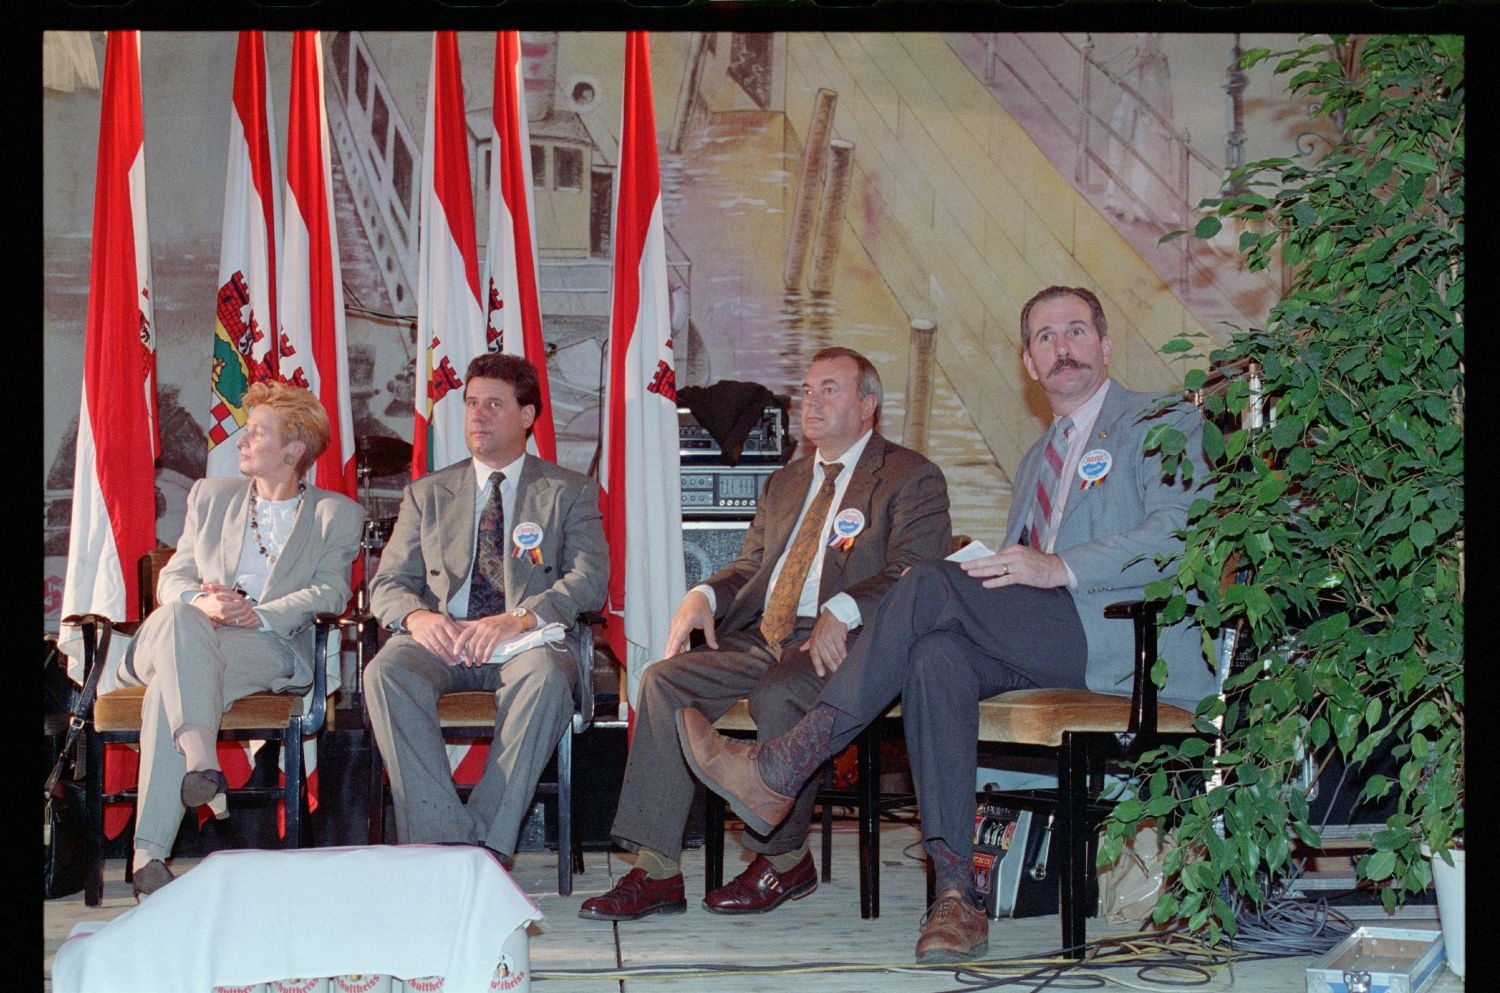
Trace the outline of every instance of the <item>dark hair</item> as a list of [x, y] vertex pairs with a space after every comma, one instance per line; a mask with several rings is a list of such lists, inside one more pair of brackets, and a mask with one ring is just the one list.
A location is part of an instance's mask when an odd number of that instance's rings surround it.
[[1085, 302], [1090, 309], [1093, 325], [1101, 338], [1108, 335], [1106, 318], [1099, 298], [1091, 291], [1085, 288], [1060, 286], [1055, 285], [1038, 292], [1024, 305], [1020, 315], [1020, 337], [1023, 351], [1029, 347], [1030, 332], [1029, 323], [1029, 315], [1035, 305], [1050, 300], [1066, 296], [1073, 296]]
[[870, 395], [876, 399], [875, 418], [878, 421], [883, 401], [883, 387], [877, 368], [864, 356], [855, 350], [841, 346], [830, 346], [822, 349], [813, 355], [810, 363], [814, 362], [842, 357], [851, 359], [857, 365], [857, 389], [860, 400]]
[[530, 361], [520, 356], [496, 352], [487, 352], [473, 358], [466, 369], [465, 383], [475, 378], [496, 379], [512, 385], [518, 406], [532, 406], [534, 414], [540, 414], [541, 401], [538, 370]]

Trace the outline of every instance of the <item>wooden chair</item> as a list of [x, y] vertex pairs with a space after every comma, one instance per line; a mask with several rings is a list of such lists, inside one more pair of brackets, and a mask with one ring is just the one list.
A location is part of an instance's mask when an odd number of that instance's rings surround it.
[[[880, 792], [881, 765], [880, 760], [881, 741], [900, 733], [900, 708], [898, 703], [863, 730], [851, 747], [856, 753], [857, 780], [852, 788], [835, 787], [831, 767], [823, 772], [823, 784], [816, 797], [821, 807], [821, 881], [831, 881], [832, 813], [834, 806], [852, 806], [857, 810], [858, 828], [861, 918], [879, 918], [879, 823], [882, 813], [916, 804], [911, 792], [885, 793]], [[723, 886], [725, 819], [726, 803], [715, 792], [705, 790], [705, 863], [706, 893]], [[740, 700], [713, 725], [716, 729], [733, 736], [754, 737], [756, 729], [747, 700]]]
[[[989, 797], [1026, 806], [1040, 802], [1055, 808], [1054, 837], [1062, 852], [1059, 886], [1062, 947], [1068, 957], [1084, 957], [1085, 919], [1092, 914], [1089, 902], [1094, 880], [1092, 871], [1097, 829], [1114, 804], [1105, 797], [1104, 770], [1107, 765], [1131, 760], [1161, 744], [1198, 735], [1191, 714], [1175, 706], [1157, 704], [1157, 688], [1149, 673], [1157, 657], [1156, 604], [1133, 602], [1110, 605], [1104, 616], [1133, 621], [1135, 646], [1132, 694], [1129, 698], [1074, 689], [1030, 689], [1009, 691], [979, 702], [979, 742], [1050, 750], [1057, 762], [1058, 785], [1055, 790], [1017, 790], [990, 792]], [[1219, 646], [1220, 682], [1235, 648], [1235, 631], [1222, 635]], [[929, 873], [927, 902], [933, 901], [933, 881]]]
[[[306, 825], [306, 782], [302, 759], [302, 742], [321, 733], [328, 706], [326, 665], [329, 634], [337, 628], [339, 616], [328, 612], [315, 615], [316, 641], [312, 686], [305, 709], [303, 693], [258, 692], [234, 702], [222, 716], [219, 740], [262, 740], [284, 752], [284, 784], [278, 787], [249, 784], [228, 792], [238, 800], [282, 800], [285, 812], [284, 848], [301, 847]], [[87, 819], [85, 905], [98, 906], [103, 898], [104, 803], [135, 802], [138, 793], [135, 786], [107, 794], [103, 793], [105, 745], [119, 743], [139, 745], [144, 687], [124, 687], [96, 697], [86, 725], [87, 762], [84, 779]], [[78, 619], [85, 645], [85, 673], [108, 657], [108, 645], [112, 631], [133, 632], [136, 624], [113, 624], [101, 615], [89, 614]], [[141, 613], [144, 618], [156, 605], [156, 582], [175, 549], [158, 547], [139, 562]], [[131, 877], [130, 859], [126, 861], [126, 879]]]
[[[585, 872], [581, 841], [573, 832], [572, 754], [574, 737], [583, 734], [592, 723], [594, 704], [593, 673], [594, 632], [588, 614], [568, 633], [567, 642], [578, 667], [578, 682], [573, 719], [560, 736], [552, 765], [556, 776], [548, 780], [546, 773], [536, 786], [536, 795], [556, 796], [557, 816], [557, 852], [558, 894], [565, 897], [572, 893], [573, 875]], [[467, 691], [445, 694], [438, 701], [438, 714], [445, 740], [470, 742], [492, 739], [497, 712], [494, 693], [486, 691]], [[385, 807], [391, 802], [389, 786], [378, 747], [371, 748], [368, 824], [370, 844], [384, 844]], [[366, 731], [370, 733], [368, 711], [363, 712]], [[460, 794], [467, 795], [470, 787], [460, 786]]]

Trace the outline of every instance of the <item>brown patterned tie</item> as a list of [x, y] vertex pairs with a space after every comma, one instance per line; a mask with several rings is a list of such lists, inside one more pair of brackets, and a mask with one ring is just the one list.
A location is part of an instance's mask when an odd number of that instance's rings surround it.
[[824, 525], [842, 463], [824, 464], [823, 483], [803, 518], [777, 579], [761, 620], [760, 630], [768, 645], [777, 646], [793, 629], [803, 586], [822, 539]]

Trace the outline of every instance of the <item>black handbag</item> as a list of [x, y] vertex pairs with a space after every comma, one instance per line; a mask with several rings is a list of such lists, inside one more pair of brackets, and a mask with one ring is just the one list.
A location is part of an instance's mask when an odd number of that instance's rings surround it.
[[44, 822], [43, 899], [53, 899], [77, 893], [84, 888], [86, 863], [85, 848], [86, 817], [84, 811], [84, 790], [77, 782], [59, 781], [45, 801]]
[[[86, 639], [99, 632], [97, 651], [89, 656], [95, 660], [71, 709], [65, 737], [57, 759], [44, 784], [43, 841], [43, 899], [53, 899], [77, 893], [84, 888], [86, 868], [85, 841], [88, 828], [83, 787], [76, 781], [82, 770], [81, 733], [91, 713], [93, 699], [108, 651], [111, 628], [101, 617], [102, 624], [84, 627]], [[64, 771], [72, 767], [72, 778], [63, 779]]]

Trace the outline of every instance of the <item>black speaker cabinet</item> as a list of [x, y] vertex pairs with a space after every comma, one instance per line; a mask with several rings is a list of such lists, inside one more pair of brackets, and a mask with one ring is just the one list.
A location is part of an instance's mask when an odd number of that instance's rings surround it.
[[740, 520], [719, 519], [683, 522], [684, 555], [686, 588], [690, 589], [703, 581], [736, 558], [750, 523], [750, 518]]

